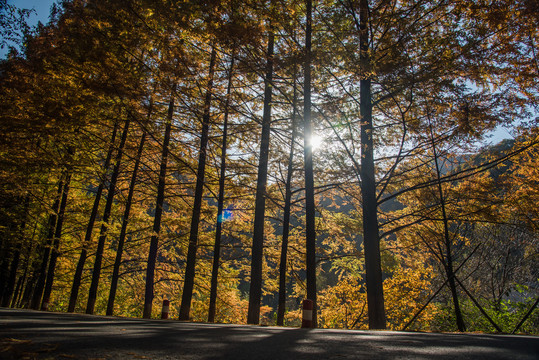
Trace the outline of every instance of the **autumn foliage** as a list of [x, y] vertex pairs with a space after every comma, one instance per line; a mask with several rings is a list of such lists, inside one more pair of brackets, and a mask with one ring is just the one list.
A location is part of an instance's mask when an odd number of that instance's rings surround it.
[[[31, 28], [24, 22], [29, 13], [0, 0], [2, 47], [10, 48], [0, 65], [0, 305], [159, 319], [162, 299], [171, 300], [170, 317], [189, 321], [300, 326], [302, 300], [309, 296], [316, 302], [317, 326], [326, 328], [539, 333], [539, 224], [538, 109], [537, 6], [531, 1], [338, 1], [260, 0], [164, 1], [65, 0], [52, 8], [50, 22]], [[495, 129], [507, 129], [505, 139], [489, 137]]]

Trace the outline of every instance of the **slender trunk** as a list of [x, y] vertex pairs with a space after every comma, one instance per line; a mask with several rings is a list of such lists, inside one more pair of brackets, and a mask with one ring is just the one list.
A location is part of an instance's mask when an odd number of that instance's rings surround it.
[[34, 252], [33, 242], [38, 225], [38, 222], [36, 221], [34, 229], [34, 233], [26, 251], [26, 263], [24, 272], [23, 276], [24, 282], [22, 283], [21, 290], [20, 299], [17, 300], [17, 306], [23, 308], [27, 308], [31, 297], [31, 290], [35, 280], [35, 276], [31, 275], [31, 270], [37, 266], [35, 261], [32, 261], [32, 255]]
[[6, 290], [3, 296], [2, 302], [2, 306], [6, 307], [10, 306], [11, 300], [12, 298], [16, 298], [19, 286], [15, 287], [16, 280], [16, 276], [19, 266], [20, 258], [20, 254], [24, 237], [24, 233], [26, 225], [27, 215], [29, 207], [30, 201], [30, 197], [28, 194], [25, 198], [24, 203], [21, 223], [19, 224], [18, 231], [18, 242], [10, 265], [9, 277], [8, 275]]
[[305, 47], [304, 80], [304, 158], [306, 209], [306, 268], [307, 298], [313, 301], [312, 322], [313, 327], [317, 327], [317, 302], [316, 279], [316, 240], [315, 217], [314, 188], [312, 148], [311, 103], [311, 56], [312, 10], [312, 0], [306, 0], [307, 16]]
[[63, 224], [69, 191], [69, 187], [71, 179], [71, 173], [68, 173], [63, 187], [61, 202], [60, 204], [55, 232], [54, 241], [51, 253], [44, 294], [41, 306], [41, 310], [47, 310], [50, 300], [50, 296], [52, 291], [52, 287], [53, 283], [56, 264], [59, 253], [60, 240], [62, 232]]
[[[9, 267], [7, 250], [4, 249], [4, 244], [7, 248], [6, 234], [2, 234], [3, 236], [0, 237], [0, 299], [2, 299], [5, 291], [8, 278]], [[9, 226], [7, 226], [5, 232], [6, 233], [9, 231]]]
[[17, 243], [12, 256], [11, 262], [8, 261], [7, 255], [4, 260], [5, 267], [4, 271], [5, 275], [1, 276], [4, 278], [0, 285], [3, 288], [0, 288], [0, 306], [8, 307], [14, 291], [16, 279], [16, 275], [20, 259], [20, 243]]
[[297, 133], [296, 124], [296, 110], [297, 96], [296, 79], [297, 73], [295, 67], [293, 77], [294, 77], [292, 111], [292, 133], [286, 182], [285, 187], [285, 199], [283, 219], [283, 228], [282, 243], [279, 270], [279, 287], [277, 319], [277, 326], [284, 326], [284, 318], [286, 307], [286, 286], [287, 258], [288, 242], [290, 223], [291, 201], [292, 195], [291, 186], [293, 171], [294, 145]]
[[114, 304], [119, 278], [119, 273], [123, 252], [129, 218], [138, 172], [143, 149], [147, 133], [143, 132], [138, 148], [133, 171], [128, 192], [128, 195], [122, 220], [122, 225], [119, 237], [115, 260], [113, 270], [106, 314], [110, 316], [113, 315]]
[[519, 322], [511, 333], [511, 334], [515, 334], [526, 321], [533, 312], [535, 309], [539, 304], [539, 298], [538, 296], [536, 300], [528, 310], [524, 316]]
[[32, 298], [30, 307], [33, 309], [38, 310], [40, 306], [44, 288], [46, 276], [47, 267], [49, 260], [55, 232], [55, 227], [57, 220], [57, 215], [59, 210], [60, 198], [63, 188], [63, 181], [59, 180], [58, 189], [52, 208], [53, 213], [49, 215], [48, 226], [48, 232], [46, 242], [46, 244], [37, 277], [37, 281]]
[[372, 102], [369, 57], [368, 51], [369, 43], [369, 33], [368, 29], [369, 17], [368, 0], [360, 0], [360, 61], [362, 69], [364, 75], [360, 81], [360, 101], [361, 129], [361, 169], [360, 173], [362, 198], [364, 245], [369, 325], [369, 329], [386, 329], [381, 263], [379, 231], [377, 213], [376, 188], [373, 149]]
[[7, 290], [7, 286], [9, 269], [9, 264], [8, 257], [0, 251], [0, 303], [4, 296], [4, 295]]
[[102, 194], [114, 148], [114, 145], [116, 137], [118, 124], [115, 122], [109, 149], [105, 160], [104, 167], [105, 173], [104, 177], [100, 183], [97, 190], [92, 210], [88, 224], [80, 256], [77, 265], [73, 281], [68, 309], [68, 312], [74, 312], [81, 283], [84, 266], [87, 256], [88, 247], [91, 242], [93, 229], [97, 216], [100, 202]]
[[216, 58], [216, 50], [214, 46], [212, 49], [210, 62], [208, 82], [206, 92], [201, 136], [197, 174], [192, 217], [191, 222], [190, 233], [184, 280], [184, 284], [179, 315], [179, 320], [188, 320], [189, 318], [195, 274], [195, 268], [199, 226], [205, 173], [206, 156], [210, 117], [210, 112], [213, 81], [214, 70]]
[[[446, 260], [444, 266], [453, 301], [457, 327], [460, 332], [465, 332], [465, 325], [460, 308], [454, 272], [452, 255], [451, 242], [449, 231], [449, 225], [446, 210], [445, 198], [442, 187], [441, 178], [441, 171], [438, 159], [438, 155], [434, 141], [434, 137], [432, 127], [430, 123], [431, 146], [432, 145], [435, 167], [437, 178], [437, 189], [439, 194], [444, 230], [444, 242], [446, 254], [445, 255]], [[443, 255], [441, 254], [443, 260]]]
[[32, 261], [32, 253], [39, 253], [39, 251], [34, 251], [34, 241], [37, 231], [39, 225], [39, 221], [36, 221], [34, 225], [33, 233], [26, 250], [26, 254], [25, 269], [23, 275], [23, 280], [19, 297], [17, 300], [16, 306], [23, 308], [27, 308], [29, 302], [31, 298], [31, 290], [35, 281], [35, 277], [33, 275], [30, 275], [33, 269], [37, 267], [36, 260]]
[[26, 306], [28, 297], [26, 289], [31, 281], [29, 280], [28, 276], [30, 272], [31, 265], [31, 259], [34, 247], [33, 246], [33, 242], [38, 225], [36, 221], [34, 228], [32, 236], [28, 244], [26, 251], [24, 270], [22, 277], [20, 280], [21, 285], [17, 297], [13, 299], [15, 301], [12, 305], [12, 307], [22, 307]]
[[219, 182], [218, 205], [216, 230], [214, 246], [214, 252], [212, 268], [212, 273], [210, 289], [210, 297], [208, 317], [208, 322], [214, 322], [215, 320], [218, 278], [220, 258], [220, 251], [222, 230], [224, 199], [224, 193], [226, 169], [227, 134], [228, 128], [229, 105], [231, 92], [234, 62], [234, 53], [231, 58], [229, 70], [224, 113], [223, 132]]
[[90, 287], [86, 310], [86, 314], [93, 314], [97, 297], [98, 286], [100, 278], [103, 255], [109, 225], [109, 221], [116, 189], [117, 181], [120, 169], [123, 152], [129, 130], [130, 121], [130, 117], [128, 116], [123, 130], [118, 150], [116, 156], [116, 162], [112, 173], [107, 196], [107, 200], [105, 205], [97, 248], [92, 275], [91, 285]]
[[10, 307], [14, 308], [17, 307], [23, 284], [25, 280], [25, 274], [22, 275], [24, 276], [19, 277], [18, 281], [17, 279], [17, 284], [15, 289], [13, 295], [10, 305]]
[[464, 332], [466, 330], [459, 303], [458, 295], [454, 275], [452, 259], [450, 250], [447, 250], [446, 257], [446, 265], [445, 269], [446, 271], [446, 275], [449, 280], [448, 282], [450, 289], [452, 297], [456, 319], [457, 327], [460, 332]]
[[165, 190], [165, 185], [169, 147], [171, 128], [174, 109], [174, 96], [176, 88], [176, 85], [174, 85], [171, 92], [171, 96], [169, 104], [163, 144], [159, 178], [157, 193], [156, 205], [153, 228], [153, 234], [151, 238], [147, 264], [145, 291], [145, 300], [143, 314], [143, 318], [151, 318], [152, 308], [152, 304], [154, 295], [153, 290], [154, 286], [155, 266], [157, 255], [158, 242], [162, 216]]
[[265, 200], [267, 179], [270, 135], [271, 117], [272, 80], [273, 76], [274, 34], [270, 24], [270, 29], [267, 51], [267, 59], [265, 79], [265, 89], [261, 139], [255, 205], [255, 212], [253, 238], [252, 244], [251, 277], [249, 300], [248, 315], [247, 322], [250, 324], [258, 324], [260, 315], [260, 305], [262, 289], [262, 274], [264, 230]]
[[34, 289], [34, 286], [36, 282], [36, 278], [35, 274], [32, 274], [28, 279], [25, 285], [21, 300], [19, 306], [22, 308], [29, 308], [30, 302], [31, 304], [32, 293], [32, 289]]

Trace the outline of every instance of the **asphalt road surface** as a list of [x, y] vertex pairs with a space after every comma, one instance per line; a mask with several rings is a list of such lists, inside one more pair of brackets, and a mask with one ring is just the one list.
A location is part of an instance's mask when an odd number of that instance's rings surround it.
[[165, 320], [147, 320], [46, 312], [0, 308], [0, 359], [179, 359], [184, 360], [229, 359], [254, 359], [258, 360], [271, 359], [311, 360], [326, 359], [500, 359], [539, 359], [539, 337], [535, 336], [469, 334], [445, 334], [381, 331], [356, 331], [317, 329], [310, 330], [293, 328], [193, 323]]

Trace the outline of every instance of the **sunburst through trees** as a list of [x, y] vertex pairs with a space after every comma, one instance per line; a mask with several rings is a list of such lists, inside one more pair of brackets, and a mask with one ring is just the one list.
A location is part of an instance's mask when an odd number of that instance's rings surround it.
[[[536, 7], [529, 1], [426, 1], [224, 0], [176, 2], [162, 1], [67, 0], [53, 10], [50, 23], [31, 28], [24, 24], [29, 13], [1, 1], [1, 35], [16, 45], [0, 63], [0, 301], [3, 306], [152, 318], [160, 317], [162, 300], [171, 300], [170, 316], [182, 320], [300, 326], [302, 299], [314, 300], [314, 321], [317, 327], [467, 331], [539, 332], [538, 218], [537, 214], [538, 82]], [[488, 146], [489, 134], [500, 125], [510, 129], [513, 138]]]

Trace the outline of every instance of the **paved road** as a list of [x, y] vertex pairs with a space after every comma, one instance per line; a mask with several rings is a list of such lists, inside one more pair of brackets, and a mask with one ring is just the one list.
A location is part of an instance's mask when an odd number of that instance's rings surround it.
[[486, 335], [480, 334], [444, 334], [378, 331], [353, 331], [318, 329], [310, 330], [293, 328], [191, 323], [166, 320], [147, 320], [59, 313], [52, 313], [24, 310], [0, 308], [0, 359], [179, 359], [183, 360], [242, 359], [272, 360], [283, 359], [299, 360], [346, 359], [539, 359], [539, 336]]

